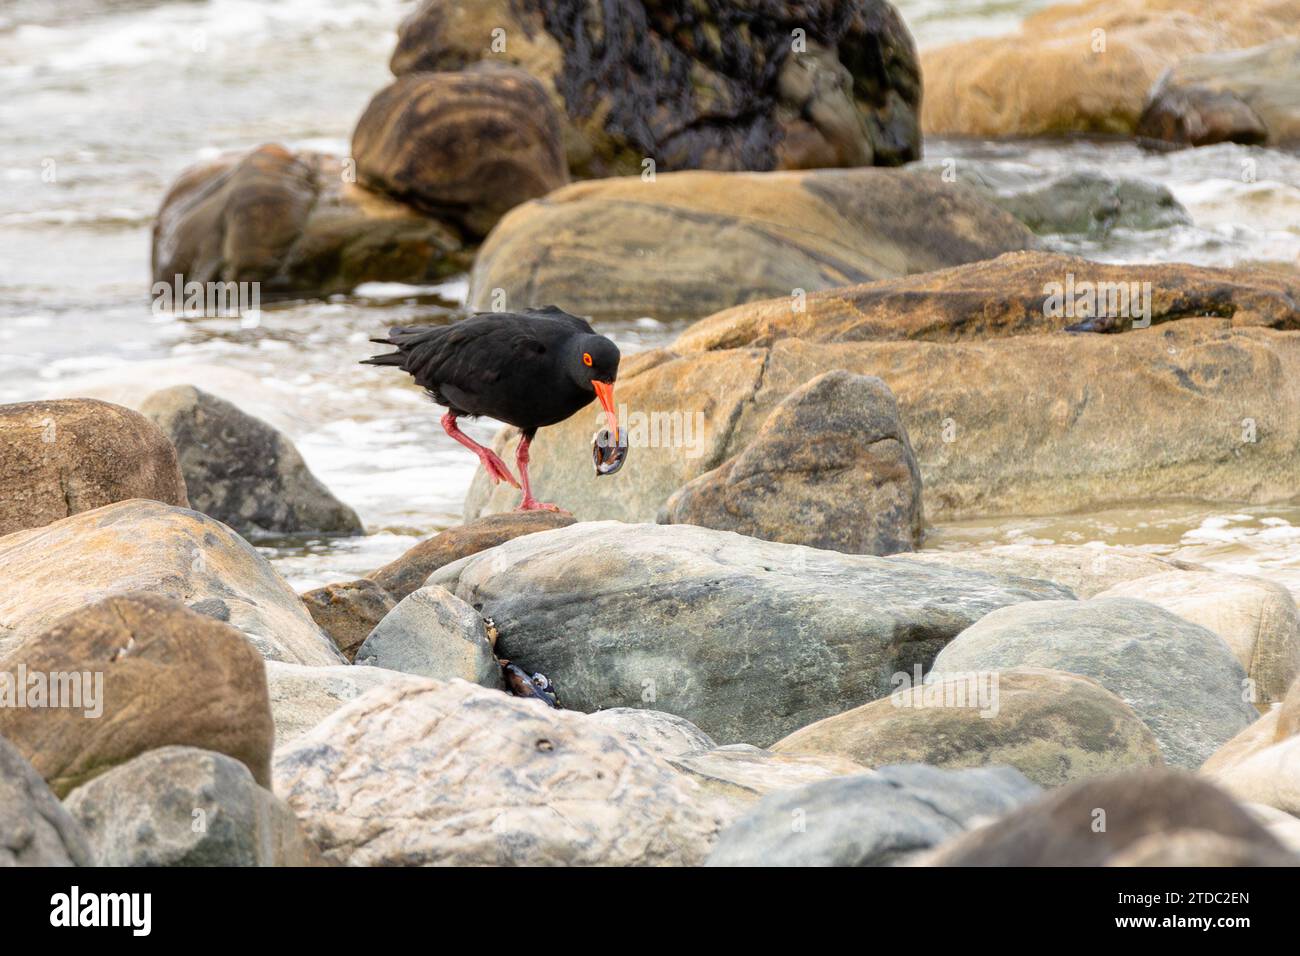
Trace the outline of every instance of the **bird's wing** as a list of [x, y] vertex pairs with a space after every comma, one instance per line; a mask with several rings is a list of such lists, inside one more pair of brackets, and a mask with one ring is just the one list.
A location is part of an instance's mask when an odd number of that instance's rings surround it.
[[442, 329], [442, 334], [427, 340], [403, 346], [409, 355], [405, 367], [419, 385], [435, 390], [442, 385], [450, 385], [472, 394], [500, 380], [514, 369], [546, 353], [546, 344], [524, 325], [507, 322], [477, 322], [467, 321]]

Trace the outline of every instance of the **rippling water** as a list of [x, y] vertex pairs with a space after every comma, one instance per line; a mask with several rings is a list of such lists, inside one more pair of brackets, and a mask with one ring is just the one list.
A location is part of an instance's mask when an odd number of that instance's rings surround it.
[[[11, 0], [0, 9], [0, 240], [0, 402], [89, 394], [131, 404], [158, 387], [189, 382], [230, 398], [291, 434], [318, 475], [359, 511], [370, 533], [361, 538], [259, 542], [298, 588], [355, 576], [391, 559], [423, 535], [456, 522], [475, 462], [441, 433], [436, 414], [416, 390], [385, 371], [356, 365], [373, 332], [414, 318], [453, 317], [464, 296], [463, 282], [429, 289], [372, 285], [350, 296], [265, 309], [256, 328], [236, 320], [156, 317], [148, 305], [150, 221], [168, 185], [183, 168], [221, 152], [271, 141], [344, 153], [352, 125], [372, 94], [385, 84], [396, 25], [412, 5], [391, 0], [220, 0], [168, 3], [123, 0]], [[1193, 226], [1092, 240], [1058, 237], [1057, 246], [1113, 261], [1182, 260], [1211, 264], [1300, 257], [1300, 163], [1294, 155], [1228, 145], [1171, 154], [1150, 154], [1126, 143], [1063, 141], [994, 144], [930, 141], [928, 156], [1001, 162], [1043, 175], [1085, 167], [1164, 182], [1193, 215]], [[931, 546], [956, 547], [984, 541], [1047, 540], [1127, 543], [1275, 577], [1300, 590], [1300, 510], [1146, 505], [1093, 515], [970, 522], [935, 530]], [[923, 46], [1008, 30], [1047, 0], [905, 0], [898, 5]], [[629, 352], [669, 340], [678, 330], [646, 321], [602, 326]], [[468, 428], [483, 439], [495, 428], [489, 422]], [[1254, 182], [1241, 176], [1246, 161], [1254, 163]]]

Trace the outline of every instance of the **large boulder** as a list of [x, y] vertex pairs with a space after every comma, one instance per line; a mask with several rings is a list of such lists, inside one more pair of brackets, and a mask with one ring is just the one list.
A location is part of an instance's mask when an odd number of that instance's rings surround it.
[[87, 837], [81, 826], [56, 798], [40, 775], [11, 743], [0, 736], [0, 869], [16, 866], [62, 867], [92, 865], [92, 856]]
[[231, 403], [192, 386], [177, 386], [154, 393], [141, 405], [141, 412], [157, 424], [176, 449], [189, 496], [190, 506], [232, 527], [241, 534], [310, 532], [356, 534], [364, 530], [354, 510], [338, 500], [312, 473], [289, 437]]
[[315, 727], [331, 714], [373, 688], [390, 683], [418, 683], [421, 679], [379, 667], [359, 667], [346, 665], [308, 666], [267, 660], [266, 676], [277, 749]]
[[[176, 601], [156, 595], [136, 594], [110, 598], [70, 613], [57, 624], [0, 659], [0, 692], [10, 699], [0, 709], [0, 733], [18, 748], [59, 796], [140, 754], [172, 743], [217, 751], [243, 763], [260, 783], [269, 785], [273, 726], [262, 659], [235, 628], [195, 613]], [[13, 703], [20, 693], [28, 706]]]
[[708, 794], [719, 799], [724, 817], [730, 822], [744, 814], [751, 806], [769, 793], [788, 790], [818, 781], [864, 773], [868, 769], [853, 761], [836, 755], [814, 754], [781, 754], [744, 744], [734, 744], [707, 750], [667, 757], [667, 762], [675, 769], [696, 782]]
[[177, 462], [176, 452], [159, 429], [139, 414], [114, 404], [88, 399], [59, 400], [0, 405], [0, 536], [24, 529], [40, 527], [69, 516], [131, 498], [152, 498], [172, 505], [187, 506], [186, 487]]
[[1193, 769], [1199, 767], [1218, 747], [1254, 721], [1258, 715], [1249, 700], [1245, 671], [1220, 636], [1147, 602], [1126, 598], [1093, 599], [1085, 601], [1040, 601], [998, 609], [966, 629], [939, 653], [929, 679], [940, 679], [947, 675], [1006, 670], [1023, 665], [1060, 670], [1088, 677], [1125, 701], [1153, 732], [1169, 765]]
[[423, 586], [431, 574], [443, 566], [459, 559], [524, 535], [574, 524], [572, 515], [543, 511], [523, 513], [512, 511], [485, 517], [443, 531], [417, 544], [395, 560], [366, 576], [399, 601]]
[[777, 405], [746, 450], [686, 484], [670, 497], [659, 517], [661, 523], [697, 525], [777, 541], [845, 552], [884, 555], [911, 550], [921, 542], [923, 519], [920, 473], [893, 395], [880, 379], [834, 370], [814, 379]]
[[572, 312], [606, 319], [650, 316], [663, 321], [700, 318], [727, 306], [779, 296], [792, 311], [799, 307], [802, 293], [933, 270], [1027, 248], [1034, 239], [1025, 227], [969, 189], [898, 170], [864, 169], [769, 173], [661, 173], [652, 180], [628, 177], [573, 184], [507, 213], [483, 244], [470, 275], [469, 305], [482, 311], [559, 303]]
[[1292, 593], [1278, 583], [1251, 576], [1203, 571], [1170, 571], [1115, 584], [1097, 597], [1131, 597], [1152, 603], [1218, 634], [1229, 646], [1253, 683], [1254, 695], [1251, 700], [1261, 706], [1282, 700], [1300, 672], [1300, 616]]
[[431, 586], [419, 589], [401, 601], [375, 628], [358, 650], [354, 664], [373, 666], [440, 680], [462, 679], [482, 686], [504, 690], [504, 683], [483, 618], [477, 611], [441, 587]]
[[538, 79], [566, 120], [564, 135], [569, 164], [579, 176], [606, 176], [640, 171], [644, 159], [652, 159], [661, 170], [701, 168], [729, 170], [900, 164], [920, 154], [917, 112], [922, 85], [912, 39], [897, 12], [885, 0], [797, 3], [775, 0], [755, 9], [715, 0], [685, 6], [653, 0], [571, 0], [561, 3], [502, 0], [425, 0], [403, 24], [391, 63], [393, 73], [460, 69], [478, 63], [521, 67]]
[[1165, 69], [1194, 54], [1252, 46], [1291, 32], [1300, 13], [1296, 0], [1241, 0], [1227, 5], [1216, 0], [1086, 0], [1081, 3], [1055, 5], [1025, 18], [1018, 33], [969, 40], [927, 50], [921, 59], [926, 91], [922, 122], [926, 133], [982, 137], [1039, 135], [1072, 132], [1132, 134], [1138, 123], [1149, 91]]
[[707, 864], [711, 866], [889, 866], [904, 862], [911, 854], [936, 845], [991, 817], [1008, 813], [1039, 793], [1037, 788], [1016, 771], [1006, 767], [945, 770], [915, 764], [885, 767], [875, 772], [831, 779], [768, 795], [721, 834]]
[[[739, 308], [691, 328], [671, 347], [631, 356], [620, 371], [617, 400], [629, 410], [690, 426], [690, 442], [658, 442], [613, 478], [594, 478], [587, 453], [597, 416], [578, 415], [550, 429], [534, 449], [531, 468], [535, 483], [581, 519], [652, 520], [676, 489], [745, 449], [777, 404], [809, 380], [833, 368], [882, 378], [894, 393], [921, 471], [927, 521], [943, 522], [996, 514], [1057, 514], [1136, 500], [1191, 496], [1212, 501], [1290, 502], [1296, 495], [1294, 475], [1300, 471], [1300, 417], [1285, 413], [1300, 402], [1300, 283], [1295, 273], [1166, 266], [1103, 265], [1046, 253], [1014, 253], [988, 262], [900, 280], [809, 295], [804, 313], [793, 312], [789, 298]], [[516, 500], [477, 475], [464, 505], [467, 518], [512, 508]], [[1089, 290], [1103, 292], [1105, 320], [1091, 323], [1114, 334], [1061, 334], [1066, 327], [1085, 321]], [[1110, 308], [1110, 294], [1134, 289], [1139, 289], [1126, 310]], [[1073, 282], [1072, 309], [1056, 308]], [[510, 432], [502, 431], [493, 447], [504, 454]], [[1149, 302], [1152, 327], [1137, 326]]]
[[717, 746], [714, 740], [689, 721], [670, 713], [648, 709], [628, 707], [602, 710], [589, 715], [590, 721], [612, 731], [618, 732], [643, 748], [662, 757], [674, 757], [686, 754], [712, 750]]
[[456, 222], [474, 236], [484, 236], [511, 207], [544, 195], [568, 182], [568, 170], [562, 142], [560, 117], [540, 82], [519, 69], [501, 68], [454, 72], [413, 73], [402, 76], [375, 95], [358, 122], [351, 143], [360, 185], [388, 194], [427, 213]]
[[307, 664], [341, 664], [342, 656], [316, 626], [298, 598], [260, 553], [222, 523], [196, 512], [147, 500], [130, 500], [77, 515], [42, 528], [23, 531], [0, 538], [0, 652], [39, 634], [68, 612], [111, 595], [144, 591], [174, 598], [206, 616], [232, 624], [267, 658]]
[[255, 781], [245, 765], [223, 754], [188, 746], [167, 746], [145, 753], [77, 788], [64, 801], [67, 808], [86, 830], [96, 866], [181, 866], [206, 867], [318, 865], [319, 852], [304, 835], [291, 809]]
[[627, 706], [648, 706], [684, 717], [720, 742], [768, 745], [804, 725], [888, 693], [891, 674], [929, 665], [945, 642], [993, 609], [1018, 602], [1068, 597], [1067, 591], [1049, 583], [920, 566], [914, 563], [786, 545], [692, 526], [630, 525], [590, 522], [521, 538], [443, 568], [431, 577], [495, 622], [498, 654], [554, 680], [565, 706], [584, 711]]
[[1077, 866], [1150, 865], [1293, 865], [1297, 863], [1248, 811], [1218, 789], [1187, 774], [1163, 770], [1150, 770], [1079, 782], [1056, 790], [984, 827], [960, 835], [914, 862], [935, 866]]
[[1138, 135], [1196, 147], [1226, 141], [1239, 143], [1289, 147], [1300, 143], [1300, 38], [1287, 37], [1249, 49], [1202, 54], [1180, 61], [1164, 73], [1151, 93], [1137, 127]]
[[[426, 283], [463, 271], [471, 258], [457, 229], [392, 199], [357, 186], [352, 163], [313, 152], [294, 153], [278, 145], [265, 145], [249, 152], [230, 154], [183, 171], [166, 195], [153, 228], [152, 271], [156, 293], [164, 294], [180, 280], [183, 295], [188, 283], [258, 283], [258, 302], [286, 297], [317, 296], [346, 292], [368, 281]], [[185, 303], [171, 292], [171, 304], [179, 311]]]
[[373, 689], [276, 755], [276, 791], [284, 797], [329, 860], [350, 865], [691, 865], [703, 860], [720, 824], [700, 789], [642, 747], [575, 714], [461, 682], [422, 681]]
[[1292, 735], [1218, 769], [1201, 771], [1204, 776], [1240, 800], [1270, 806], [1295, 816], [1300, 816], [1300, 736]]
[[1163, 764], [1158, 741], [1130, 706], [1087, 677], [1039, 668], [1018, 668], [982, 675], [941, 675], [929, 684], [902, 688], [885, 698], [824, 719], [797, 731], [772, 747], [779, 754], [825, 754], [849, 759], [867, 767], [913, 762], [949, 768], [995, 765], [1013, 766], [1037, 785], [1051, 788], [1078, 779]]

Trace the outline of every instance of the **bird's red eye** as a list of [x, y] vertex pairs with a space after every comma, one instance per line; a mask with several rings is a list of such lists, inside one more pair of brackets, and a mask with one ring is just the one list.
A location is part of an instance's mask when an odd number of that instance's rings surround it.
[[582, 357], [583, 362], [585, 366], [591, 367], [593, 363], [593, 360], [590, 353], [584, 353]]

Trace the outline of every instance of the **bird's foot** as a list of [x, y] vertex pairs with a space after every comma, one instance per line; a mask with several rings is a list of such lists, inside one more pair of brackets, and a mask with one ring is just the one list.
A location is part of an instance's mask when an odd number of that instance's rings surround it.
[[521, 487], [500, 457], [488, 449], [482, 449], [479, 453], [480, 460], [489, 478], [494, 484], [504, 481], [517, 489]]
[[526, 495], [521, 503], [515, 511], [519, 512], [544, 511], [553, 512], [566, 515], [570, 515], [572, 513], [555, 504], [539, 501], [530, 495]]

